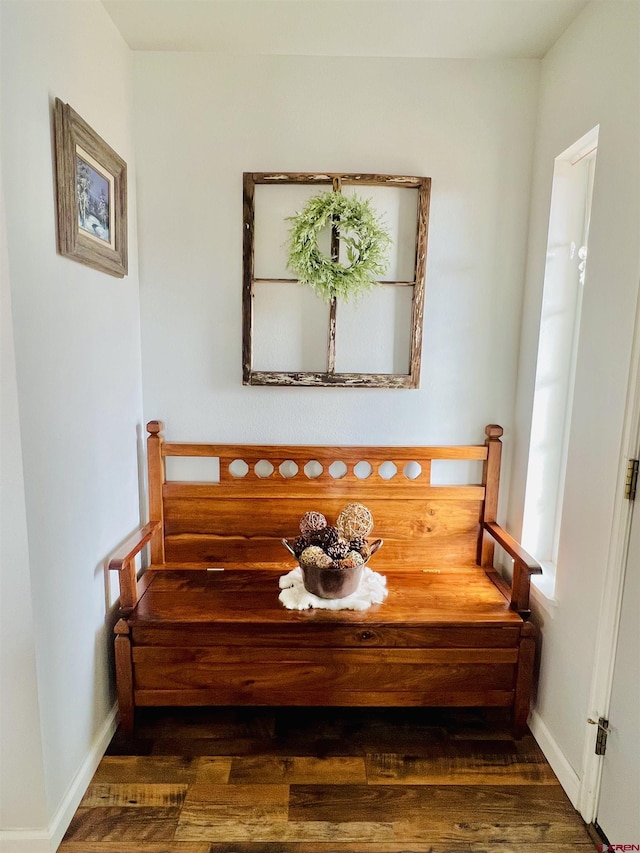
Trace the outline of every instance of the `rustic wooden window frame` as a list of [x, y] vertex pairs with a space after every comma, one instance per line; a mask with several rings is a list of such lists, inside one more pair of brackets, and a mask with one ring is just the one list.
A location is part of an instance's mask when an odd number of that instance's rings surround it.
[[[425, 276], [431, 179], [427, 177], [341, 173], [267, 173], [246, 172], [243, 176], [243, 385], [403, 388], [414, 389], [419, 387], [421, 363]], [[335, 371], [336, 324], [337, 305], [335, 297], [330, 304], [327, 352], [327, 370], [323, 372], [258, 371], [253, 369], [253, 301], [255, 284], [296, 283], [296, 278], [258, 278], [254, 277], [255, 185], [284, 185], [288, 184], [328, 185], [335, 192], [341, 192], [343, 186], [391, 186], [418, 190], [418, 201], [414, 277], [412, 281], [380, 281], [386, 286], [411, 286], [413, 290], [411, 324], [409, 374], [339, 373]], [[333, 227], [331, 238], [331, 253], [334, 260], [338, 258], [339, 238], [337, 228]]]

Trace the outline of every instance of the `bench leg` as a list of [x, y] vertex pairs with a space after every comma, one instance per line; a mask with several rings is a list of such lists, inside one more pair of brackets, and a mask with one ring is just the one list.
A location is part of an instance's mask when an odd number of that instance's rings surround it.
[[129, 626], [122, 618], [115, 626], [115, 659], [117, 692], [119, 708], [120, 726], [124, 734], [131, 738], [134, 728], [134, 709], [133, 686], [132, 659]]
[[528, 731], [527, 723], [530, 707], [533, 685], [537, 631], [536, 626], [528, 622], [523, 625], [521, 633], [513, 710], [513, 734], [516, 739], [523, 737]]

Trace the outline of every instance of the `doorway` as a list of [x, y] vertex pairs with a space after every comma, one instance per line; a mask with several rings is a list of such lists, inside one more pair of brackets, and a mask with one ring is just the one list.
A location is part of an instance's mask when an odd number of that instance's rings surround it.
[[640, 849], [640, 740], [637, 735], [640, 722], [640, 580], [640, 502], [635, 500], [632, 511], [618, 633], [616, 647], [611, 698], [608, 716], [606, 750], [602, 760], [602, 770], [595, 825], [612, 845], [639, 845], [635, 849]]

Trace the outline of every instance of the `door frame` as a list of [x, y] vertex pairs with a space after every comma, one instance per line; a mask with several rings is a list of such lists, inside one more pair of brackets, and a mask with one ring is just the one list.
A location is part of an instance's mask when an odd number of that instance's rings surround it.
[[[587, 717], [596, 721], [601, 717], [608, 719], [612, 693], [613, 679], [632, 516], [634, 503], [624, 498], [628, 459], [638, 458], [640, 450], [640, 298], [636, 304], [636, 310], [626, 404], [622, 430], [616, 492], [607, 563], [605, 570], [603, 597], [598, 618], [593, 673], [591, 684]], [[596, 819], [599, 798], [603, 757], [595, 754], [597, 727], [584, 720], [585, 730], [581, 777], [577, 808], [588, 825]]]

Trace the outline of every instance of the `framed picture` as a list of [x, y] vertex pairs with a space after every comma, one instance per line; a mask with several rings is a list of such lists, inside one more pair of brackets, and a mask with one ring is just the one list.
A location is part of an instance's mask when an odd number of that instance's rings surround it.
[[127, 241], [127, 165], [68, 104], [56, 98], [54, 111], [57, 199], [58, 251], [63, 255], [114, 276], [123, 277], [128, 273]]

